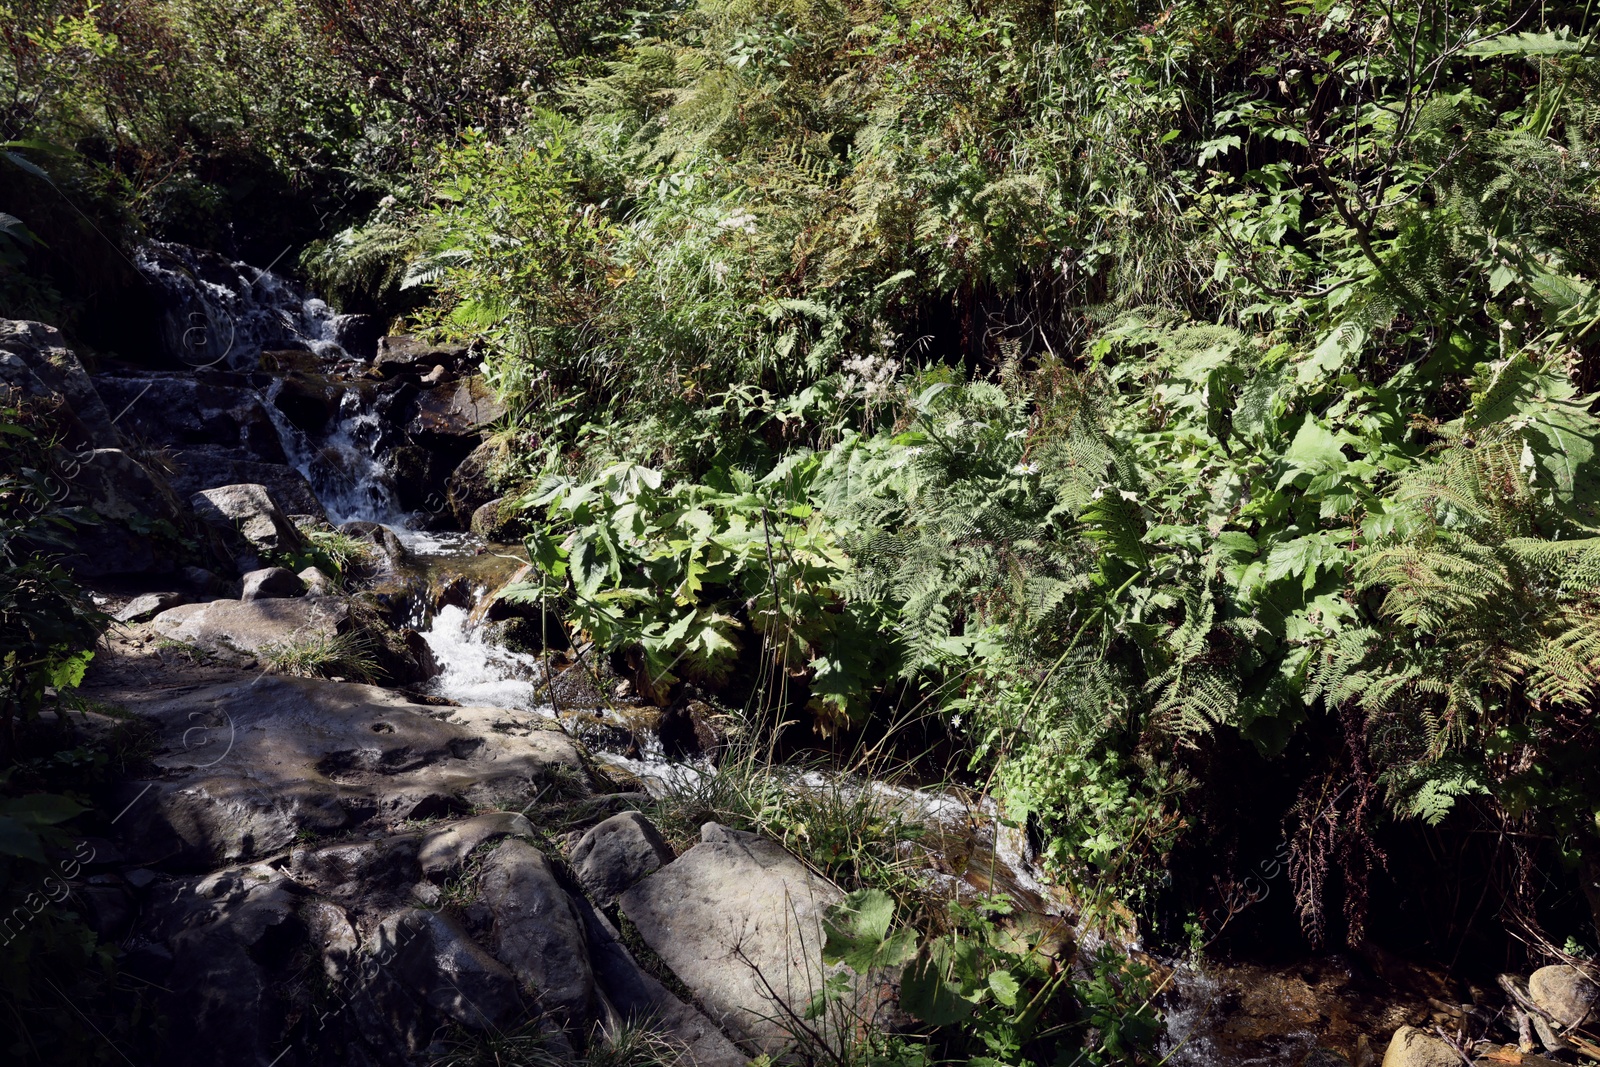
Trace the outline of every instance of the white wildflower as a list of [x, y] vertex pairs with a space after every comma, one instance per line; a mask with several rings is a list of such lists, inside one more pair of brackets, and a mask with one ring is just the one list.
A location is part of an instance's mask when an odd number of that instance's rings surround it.
[[857, 396], [871, 406], [887, 402], [894, 396], [896, 379], [900, 370], [900, 363], [895, 360], [869, 355], [846, 359], [843, 364], [843, 385], [846, 395]]
[[1037, 462], [1023, 462], [1016, 465], [1012, 468], [1012, 473], [1019, 475], [1031, 475], [1037, 473], [1039, 469]]

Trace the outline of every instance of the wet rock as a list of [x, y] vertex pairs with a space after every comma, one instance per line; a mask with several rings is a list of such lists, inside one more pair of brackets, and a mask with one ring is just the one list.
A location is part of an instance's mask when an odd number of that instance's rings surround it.
[[331, 321], [329, 331], [332, 340], [354, 358], [371, 361], [376, 357], [382, 327], [379, 320], [373, 316], [364, 314], [340, 314]]
[[702, 828], [702, 842], [618, 897], [618, 907], [649, 945], [721, 1026], [756, 1050], [776, 1054], [790, 1042], [790, 1035], [775, 1021], [791, 1011], [802, 1016], [821, 985], [822, 911], [843, 899], [841, 890], [815, 875], [774, 841], [709, 823]]
[[493, 914], [492, 934], [495, 956], [514, 972], [525, 989], [545, 1010], [554, 1012], [569, 1026], [581, 1028], [593, 1017], [595, 988], [580, 917], [544, 855], [525, 841], [514, 839], [501, 843], [485, 861], [480, 897]]
[[260, 599], [248, 601], [217, 600], [199, 604], [180, 605], [163, 612], [153, 620], [153, 626], [162, 636], [215, 652], [258, 653], [271, 646], [282, 646], [309, 640], [329, 641], [340, 632], [349, 615], [348, 602], [336, 597], [305, 597], [292, 599]]
[[722, 739], [713, 722], [715, 713], [711, 706], [702, 701], [691, 699], [681, 699], [674, 702], [663, 711], [658, 721], [657, 732], [665, 753], [669, 759], [680, 759], [713, 754], [720, 748]]
[[[410, 818], [439, 817], [480, 807], [519, 809], [554, 782], [587, 792], [587, 774], [574, 743], [558, 730], [541, 728], [539, 716], [499, 709], [435, 708], [410, 703], [397, 693], [369, 686], [266, 675], [244, 675], [232, 682], [174, 691], [134, 687], [102, 690], [96, 695], [124, 706], [156, 727], [153, 763], [162, 776], [157, 785], [131, 783], [119, 804], [135, 803], [120, 821], [136, 863], [163, 856], [184, 864], [229, 862], [286, 848], [304, 831], [323, 833]], [[299, 600], [257, 602], [249, 606], [301, 604]]]
[[303, 585], [307, 596], [329, 596], [337, 592], [337, 587], [334, 580], [317, 567], [311, 566], [299, 572], [296, 576]]
[[132, 599], [114, 617], [117, 622], [138, 622], [146, 620], [167, 609], [184, 603], [187, 598], [185, 594], [178, 592], [145, 593]]
[[609, 906], [618, 895], [673, 860], [672, 850], [649, 820], [637, 812], [630, 811], [616, 815], [589, 829], [572, 850], [570, 861], [575, 872], [587, 891], [601, 906]]
[[263, 555], [274, 554], [284, 555], [305, 551], [306, 545], [303, 536], [277, 505], [266, 488], [258, 484], [236, 484], [203, 490], [190, 499], [196, 517], [221, 534], [225, 545], [244, 572], [257, 569]]
[[1350, 1060], [1337, 1051], [1324, 1048], [1312, 1049], [1301, 1062], [1299, 1067], [1350, 1067]]
[[297, 597], [307, 592], [307, 586], [298, 576], [288, 569], [280, 567], [270, 567], [256, 570], [243, 575], [241, 600], [246, 601]]
[[477, 375], [454, 382], [447, 382], [422, 391], [415, 400], [408, 430], [415, 438], [465, 438], [479, 435], [505, 414], [506, 408], [483, 379]]
[[311, 485], [299, 471], [286, 463], [261, 461], [244, 449], [220, 445], [195, 445], [172, 452], [169, 456], [172, 468], [169, 480], [174, 493], [185, 499], [202, 490], [217, 486], [237, 484], [259, 484], [265, 486], [272, 499], [287, 513], [309, 515], [325, 520], [325, 513]]
[[397, 503], [406, 511], [438, 512], [444, 509], [446, 492], [445, 487], [451, 465], [449, 460], [430, 449], [413, 444], [399, 446], [390, 452], [389, 457]]
[[377, 339], [373, 368], [380, 377], [388, 379], [404, 374], [423, 376], [442, 366], [447, 373], [453, 373], [465, 367], [470, 361], [469, 350], [464, 346], [431, 344], [406, 335], [392, 335]]
[[63, 408], [57, 416], [67, 429], [67, 442], [75, 447], [116, 448], [122, 443], [103, 401], [78, 358], [57, 328], [39, 322], [0, 319], [0, 383], [7, 384], [28, 396], [59, 401]]
[[447, 483], [448, 504], [458, 526], [464, 529], [470, 528], [476, 511], [497, 497], [493, 475], [495, 466], [503, 460], [507, 453], [505, 441], [491, 439], [480, 444], [453, 471]]
[[278, 432], [264, 403], [248, 377], [210, 372], [186, 372], [133, 375], [98, 375], [93, 381], [108, 410], [122, 413], [117, 428], [152, 446], [180, 454], [195, 446], [218, 446], [237, 450], [258, 462], [284, 465], [287, 461]]
[[[277, 378], [277, 382], [270, 392], [271, 403], [291, 425], [308, 434], [319, 435], [338, 414], [343, 387], [320, 373], [311, 373], [298, 369], [291, 369]], [[274, 354], [265, 351], [262, 355], [264, 364]]]
[[1595, 982], [1578, 969], [1568, 965], [1552, 965], [1535, 970], [1528, 980], [1529, 995], [1535, 1005], [1547, 1012], [1565, 1028], [1580, 1025], [1593, 1009], [1596, 999], [1597, 990]]
[[1401, 1026], [1394, 1035], [1382, 1061], [1382, 1067], [1460, 1067], [1462, 1061], [1453, 1046], [1443, 1040], [1420, 1029], [1410, 1026]]
[[421, 842], [418, 857], [421, 873], [438, 880], [458, 868], [477, 847], [498, 837], [532, 838], [534, 834], [532, 825], [523, 815], [512, 812], [492, 812], [451, 823], [427, 834]]

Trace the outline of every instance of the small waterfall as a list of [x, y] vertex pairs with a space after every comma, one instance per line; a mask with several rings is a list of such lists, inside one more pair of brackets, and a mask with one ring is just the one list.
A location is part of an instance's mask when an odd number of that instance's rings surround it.
[[342, 343], [357, 316], [340, 315], [284, 277], [214, 253], [174, 243], [148, 242], [135, 251], [135, 264], [163, 297], [162, 338], [168, 354], [193, 367], [254, 372], [262, 350], [305, 348], [328, 360], [348, 357]]
[[[137, 249], [135, 263], [163, 297], [162, 336], [168, 354], [197, 370], [259, 372], [262, 351], [309, 350], [328, 369], [357, 362], [343, 346], [362, 316], [342, 315], [282, 276], [206, 251], [174, 243], [150, 242]], [[343, 391], [337, 416], [322, 433], [309, 434], [292, 424], [275, 403], [284, 385], [276, 378], [265, 392], [266, 406], [290, 463], [305, 477], [334, 524], [360, 519], [405, 528], [408, 517], [398, 508], [382, 456], [383, 426], [371, 392], [352, 387]]]
[[288, 421], [274, 402], [283, 384], [276, 379], [266, 393], [266, 409], [276, 428], [289, 461], [306, 478], [334, 525], [352, 521], [378, 522], [404, 532], [409, 517], [396, 504], [388, 470], [381, 460], [381, 427], [378, 415], [357, 390], [347, 390], [341, 398], [338, 417], [315, 439]]
[[532, 709], [548, 706], [538, 704], [534, 696], [537, 680], [542, 674], [538, 657], [508, 650], [491, 643], [480, 626], [475, 624], [468, 609], [447, 604], [435, 612], [430, 626], [421, 632], [444, 671], [432, 680], [432, 688], [437, 693], [466, 705]]

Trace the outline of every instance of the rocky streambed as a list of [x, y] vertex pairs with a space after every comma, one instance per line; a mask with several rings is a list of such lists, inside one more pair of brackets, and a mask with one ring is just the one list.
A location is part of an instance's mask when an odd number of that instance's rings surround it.
[[[805, 1024], [805, 1011], [823, 980], [821, 912], [843, 893], [776, 841], [710, 821], [673, 842], [650, 818], [660, 797], [715, 777], [718, 728], [705, 706], [648, 707], [552, 619], [498, 595], [528, 568], [521, 546], [496, 543], [501, 513], [490, 474], [501, 412], [466, 349], [377, 336], [368, 321], [339, 315], [279, 277], [180, 246], [152, 246], [141, 259], [167, 317], [165, 366], [84, 361], [46, 324], [0, 321], [0, 382], [55, 408], [62, 430], [62, 496], [97, 519], [79, 532], [71, 565], [115, 619], [80, 690], [92, 709], [67, 716], [75, 731], [136, 739], [144, 770], [98, 799], [96, 834], [63, 862], [79, 908], [168, 1024], [141, 1050], [151, 1063], [431, 1064], [469, 1040], [530, 1042], [562, 1062], [629, 1032], [650, 1033], [692, 1064], [729, 1065], [794, 1049], [797, 1033], [838, 1048], [850, 1027]], [[1543, 971], [1488, 992], [1362, 958], [1327, 957], [1285, 967], [1189, 966], [1156, 959], [1172, 1065], [1541, 1063], [1534, 1049], [1569, 1062], [1583, 1053], [1590, 984], [1568, 968]], [[869, 791], [925, 829], [907, 855], [934, 892], [1010, 895], [1023, 922], [1046, 925], [1069, 962], [1078, 936], [1070, 903], [1036, 877], [1025, 835], [1006, 828], [987, 797], [892, 787], [813, 768], [785, 776], [785, 788]], [[859, 991], [855, 1019], [897, 1025], [893, 985]], [[326, 546], [361, 549], [339, 568]]]

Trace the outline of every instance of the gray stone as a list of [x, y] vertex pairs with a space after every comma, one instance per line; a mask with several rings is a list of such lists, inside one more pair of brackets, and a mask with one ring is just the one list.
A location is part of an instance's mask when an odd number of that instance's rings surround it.
[[408, 432], [417, 437], [456, 439], [474, 437], [487, 429], [505, 414], [506, 408], [481, 376], [472, 376], [453, 382], [446, 382], [420, 393], [414, 403], [414, 412], [408, 426]]
[[1461, 1067], [1461, 1058], [1449, 1043], [1416, 1027], [1402, 1026], [1395, 1032], [1382, 1061], [1382, 1067]]
[[1529, 995], [1534, 1004], [1550, 1014], [1565, 1028], [1580, 1025], [1593, 1009], [1597, 991], [1595, 982], [1578, 969], [1568, 965], [1552, 965], [1535, 970], [1528, 980]]
[[450, 918], [435, 912], [413, 909], [398, 914], [382, 923], [378, 940], [382, 946], [395, 946], [387, 970], [404, 989], [436, 1015], [477, 1032], [496, 1031], [524, 1013], [515, 978], [509, 970], [474, 943], [468, 934]]
[[457, 466], [448, 479], [447, 488], [449, 507], [459, 527], [468, 528], [477, 509], [496, 498], [494, 476], [494, 468], [507, 454], [508, 450], [504, 440], [491, 439], [480, 444]]
[[512, 969], [528, 993], [534, 996], [545, 1010], [556, 1013], [567, 1025], [581, 1028], [593, 1018], [595, 985], [585, 946], [584, 932], [578, 913], [543, 854], [525, 841], [513, 839], [502, 842], [486, 859], [481, 885], [481, 898], [493, 915], [494, 955]]
[[337, 592], [337, 587], [333, 579], [315, 566], [309, 566], [298, 573], [297, 577], [303, 585], [306, 594], [310, 596], [325, 596], [332, 595]]
[[291, 869], [296, 881], [348, 906], [370, 910], [374, 908], [389, 910], [403, 905], [418, 875], [417, 856], [418, 841], [415, 835], [396, 835], [375, 840], [346, 842], [317, 849], [298, 848], [291, 855]]
[[[67, 502], [91, 511], [100, 521], [80, 526], [73, 538], [74, 551], [66, 561], [81, 577], [168, 572], [174, 569], [178, 532], [185, 521], [180, 514], [180, 506], [158, 474], [120, 449], [104, 448], [80, 452], [67, 458], [62, 470], [68, 481]], [[166, 525], [168, 537], [152, 536], [159, 523]]]
[[823, 909], [844, 899], [841, 890], [815, 875], [774, 841], [708, 823], [702, 829], [702, 842], [618, 897], [619, 908], [668, 967], [691, 990], [710, 1016], [730, 1033], [765, 1054], [779, 1054], [791, 1041], [789, 1033], [777, 1022], [789, 1013], [802, 1017], [825, 977], [821, 958]]
[[170, 973], [165, 983], [165, 1013], [185, 1023], [169, 1032], [168, 1044], [158, 1062], [187, 1065], [249, 1064], [264, 1067], [276, 1053], [287, 1015], [279, 990], [285, 967], [302, 935], [296, 920], [300, 891], [279, 873], [266, 865], [251, 865], [170, 883], [151, 892], [145, 935], [167, 944], [172, 956]]
[[170, 454], [172, 469], [168, 479], [174, 493], [184, 500], [209, 487], [236, 484], [259, 484], [265, 486], [274, 501], [289, 514], [308, 514], [325, 521], [326, 514], [309, 482], [299, 471], [285, 462], [271, 462], [260, 459], [256, 454], [242, 447], [226, 445], [196, 444], [173, 450]]
[[271, 646], [280, 646], [306, 640], [330, 640], [341, 630], [349, 614], [348, 604], [340, 597], [305, 597], [292, 599], [262, 599], [246, 601], [219, 600], [173, 607], [156, 616], [152, 624], [162, 636], [213, 651], [256, 654]]
[[421, 872], [431, 877], [440, 878], [457, 869], [477, 847], [494, 838], [508, 836], [530, 839], [535, 834], [532, 825], [523, 815], [513, 812], [492, 812], [455, 822], [428, 832], [423, 839], [418, 856]]
[[307, 586], [297, 575], [283, 567], [268, 567], [249, 572], [242, 577], [242, 601], [250, 601], [298, 597], [307, 592]]
[[257, 569], [263, 556], [269, 554], [286, 555], [306, 550], [306, 543], [298, 529], [278, 507], [265, 487], [258, 484], [236, 484], [203, 490], [190, 498], [196, 517], [219, 532], [242, 572]]
[[56, 398], [64, 404], [69, 443], [94, 448], [118, 448], [122, 443], [105, 405], [78, 357], [68, 346], [59, 330], [43, 323], [23, 320], [0, 320], [0, 381], [36, 398]]
[[592, 897], [603, 906], [609, 906], [618, 895], [673, 860], [672, 850], [649, 820], [634, 810], [616, 815], [589, 829], [573, 849], [570, 859], [574, 871]]
[[126, 623], [143, 621], [170, 608], [181, 604], [187, 599], [185, 594], [177, 592], [145, 593], [132, 599], [114, 616], [116, 621]]
[[[438, 708], [408, 703], [402, 695], [370, 686], [267, 675], [241, 675], [236, 681], [174, 690], [133, 686], [98, 690], [96, 694], [153, 723], [158, 783], [130, 783], [118, 806], [133, 804], [119, 822], [136, 864], [162, 859], [193, 865], [233, 861], [289, 848], [306, 831], [325, 833], [485, 807], [522, 807], [550, 781], [561, 780], [583, 791], [587, 773], [574, 742], [558, 729], [543, 729], [541, 716], [498, 709]], [[236, 606], [293, 605], [302, 601], [268, 601]]]
[[93, 379], [96, 389], [115, 418], [121, 432], [157, 448], [181, 455], [195, 446], [238, 449], [254, 461], [280, 465], [287, 463], [278, 432], [266, 407], [247, 376], [205, 371], [185, 371], [173, 373], [159, 372], [134, 375], [100, 374]]

